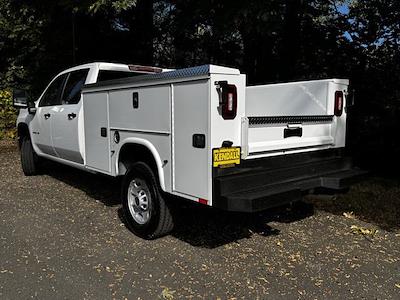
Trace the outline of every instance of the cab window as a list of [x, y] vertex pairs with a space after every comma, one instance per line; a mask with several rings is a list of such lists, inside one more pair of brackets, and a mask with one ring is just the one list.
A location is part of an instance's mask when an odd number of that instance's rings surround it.
[[76, 104], [80, 102], [82, 88], [85, 83], [89, 70], [90, 69], [84, 69], [75, 71], [69, 73], [62, 97], [62, 104]]
[[61, 101], [61, 96], [65, 81], [66, 77], [65, 73], [56, 78], [48, 87], [42, 97], [40, 101], [39, 106], [51, 106], [60, 105]]

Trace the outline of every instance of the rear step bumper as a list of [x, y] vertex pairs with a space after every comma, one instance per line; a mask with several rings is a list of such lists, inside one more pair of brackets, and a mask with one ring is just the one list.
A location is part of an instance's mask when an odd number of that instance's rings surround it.
[[242, 161], [241, 166], [233, 169], [220, 170], [214, 169], [213, 190], [213, 206], [229, 211], [246, 212], [257, 212], [273, 207], [300, 200], [304, 194], [313, 189], [322, 188], [339, 191], [345, 189], [362, 178], [366, 172], [353, 167], [350, 159], [342, 157], [338, 151], [322, 151], [311, 153], [291, 155], [247, 161]]

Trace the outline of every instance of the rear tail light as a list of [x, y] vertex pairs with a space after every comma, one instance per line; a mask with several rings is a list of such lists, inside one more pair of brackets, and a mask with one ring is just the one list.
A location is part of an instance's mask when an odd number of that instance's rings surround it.
[[235, 85], [228, 84], [226, 81], [218, 82], [218, 83], [220, 90], [220, 94], [221, 98], [220, 100], [222, 117], [226, 120], [231, 120], [235, 118], [237, 114], [237, 89]]
[[344, 94], [342, 91], [336, 91], [335, 94], [335, 100], [334, 115], [339, 117], [341, 116], [343, 112]]

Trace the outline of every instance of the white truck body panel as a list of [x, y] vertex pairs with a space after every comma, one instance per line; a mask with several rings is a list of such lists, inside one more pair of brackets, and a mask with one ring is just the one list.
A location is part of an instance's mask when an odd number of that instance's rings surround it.
[[[118, 162], [119, 152], [123, 145], [134, 141], [144, 144], [154, 152], [157, 164], [159, 168], [160, 183], [163, 190], [192, 200], [207, 199], [212, 205], [212, 152], [210, 148], [219, 148], [224, 140], [232, 140], [236, 145], [240, 146], [240, 124], [238, 120], [225, 121], [218, 114], [219, 98], [214, 82], [229, 79], [229, 82], [238, 86], [239, 96], [244, 98], [245, 76], [235, 69], [215, 66], [207, 66], [207, 73], [191, 76], [154, 81], [134, 82], [120, 85], [116, 84], [106, 88], [89, 87], [84, 90], [83, 95], [86, 154], [85, 164], [89, 169], [112, 175], [119, 175]], [[197, 133], [206, 135], [206, 147], [202, 149], [194, 148], [192, 144], [192, 136]], [[132, 93], [139, 93], [139, 109], [132, 109]], [[106, 127], [110, 135], [108, 139], [103, 138], [99, 134], [100, 127]], [[113, 135], [115, 131], [119, 132], [121, 141], [117, 144], [113, 140]], [[244, 114], [245, 107], [243, 102], [238, 102], [240, 114]], [[111, 156], [106, 143], [106, 139], [110, 141]], [[108, 109], [99, 107], [107, 105]]]

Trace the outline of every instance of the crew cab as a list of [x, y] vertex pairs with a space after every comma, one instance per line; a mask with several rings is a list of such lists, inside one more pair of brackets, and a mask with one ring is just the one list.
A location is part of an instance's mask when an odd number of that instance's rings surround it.
[[349, 80], [331, 79], [246, 87], [246, 76], [237, 69], [211, 65], [175, 70], [129, 65], [102, 63], [93, 63], [72, 68], [62, 72], [53, 79], [39, 98], [33, 102], [28, 101], [23, 93], [15, 93], [14, 104], [20, 111], [17, 122], [22, 168], [26, 175], [36, 175], [42, 157], [84, 170], [114, 177], [123, 177], [122, 190], [122, 204], [127, 222], [134, 233], [148, 240], [166, 234], [173, 229], [173, 219], [168, 205], [175, 198], [168, 194], [225, 210], [243, 212], [255, 212], [301, 199], [303, 195], [317, 189], [342, 190], [350, 186], [363, 172], [353, 167], [350, 159], [343, 156], [346, 132], [346, 110]]

